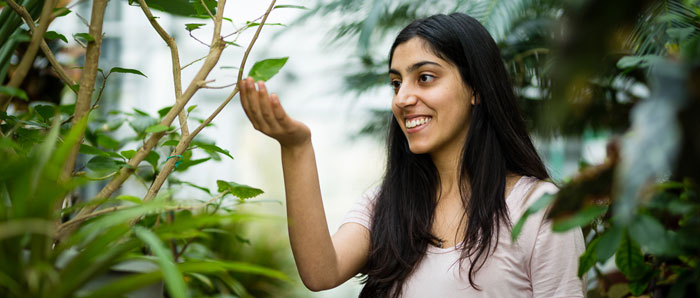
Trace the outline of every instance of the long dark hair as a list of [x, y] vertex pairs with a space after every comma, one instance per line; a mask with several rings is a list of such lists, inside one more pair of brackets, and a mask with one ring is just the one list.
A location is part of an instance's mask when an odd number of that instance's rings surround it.
[[[510, 226], [508, 210], [505, 201], [506, 173], [511, 173], [545, 179], [549, 176], [531, 141], [517, 104], [509, 77], [494, 40], [479, 22], [465, 14], [455, 13], [450, 15], [437, 15], [414, 21], [400, 32], [391, 48], [389, 63], [397, 46], [413, 38], [421, 38], [437, 56], [457, 67], [464, 83], [472, 88], [477, 97], [477, 104], [472, 107], [470, 124], [459, 167], [460, 191], [467, 223], [459, 262], [469, 259], [469, 281], [474, 288], [479, 289], [473, 278], [491, 252], [496, 248], [501, 225]], [[438, 172], [429, 155], [412, 153], [397, 121], [394, 117], [389, 129], [386, 173], [376, 199], [371, 224], [369, 258], [365, 268], [366, 278], [360, 297], [399, 297], [404, 283], [426, 253], [428, 246], [440, 240], [431, 231], [440, 183]]]

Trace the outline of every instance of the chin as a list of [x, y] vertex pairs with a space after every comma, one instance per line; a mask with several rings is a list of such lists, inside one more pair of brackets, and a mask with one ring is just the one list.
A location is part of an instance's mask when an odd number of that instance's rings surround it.
[[409, 147], [410, 151], [414, 154], [425, 154], [429, 152], [429, 148], [426, 146], [422, 144], [411, 144], [409, 141]]

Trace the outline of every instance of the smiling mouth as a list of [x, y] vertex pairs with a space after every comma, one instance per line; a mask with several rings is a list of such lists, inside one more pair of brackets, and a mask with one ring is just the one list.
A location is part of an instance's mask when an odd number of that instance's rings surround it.
[[410, 119], [406, 119], [405, 122], [405, 126], [408, 130], [409, 129], [415, 128], [426, 124], [431, 121], [432, 117], [424, 116], [420, 116], [422, 117], [418, 117]]

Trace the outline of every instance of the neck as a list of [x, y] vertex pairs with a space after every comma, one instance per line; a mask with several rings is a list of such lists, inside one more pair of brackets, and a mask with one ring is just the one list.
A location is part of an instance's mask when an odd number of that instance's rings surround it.
[[441, 197], [448, 196], [456, 192], [459, 193], [459, 178], [460, 172], [461, 150], [452, 150], [450, 151], [444, 151], [439, 153], [431, 154], [431, 157], [440, 177], [441, 193], [440, 192]]

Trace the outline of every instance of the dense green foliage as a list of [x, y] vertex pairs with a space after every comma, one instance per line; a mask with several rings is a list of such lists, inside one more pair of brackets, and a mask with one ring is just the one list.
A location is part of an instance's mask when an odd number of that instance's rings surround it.
[[[97, 67], [96, 91], [89, 102], [89, 116], [76, 118], [77, 104], [59, 104], [64, 94], [79, 93], [81, 85], [60, 82], [58, 90], [38, 89], [28, 96], [24, 89], [38, 85], [35, 77], [28, 76], [19, 88], [6, 86], [26, 52], [31, 36], [14, 10], [0, 0], [0, 95], [14, 105], [14, 109], [0, 111], [0, 265], [0, 297], [122, 297], [154, 283], [157, 296], [178, 297], [276, 297], [293, 286], [286, 274], [279, 270], [284, 265], [263, 246], [266, 257], [250, 255], [251, 240], [243, 235], [246, 224], [255, 221], [280, 219], [243, 212], [241, 206], [264, 192], [260, 189], [231, 181], [217, 180], [218, 189], [214, 190], [183, 180], [188, 169], [221, 158], [234, 158], [231, 153], [214, 142], [182, 132], [181, 127], [167, 124], [165, 120], [175, 105], [163, 107], [155, 115], [136, 109], [104, 110], [99, 103], [119, 100], [103, 92], [115, 76], [133, 75], [147, 77], [140, 70], [120, 67], [104, 70]], [[215, 22], [218, 1], [165, 1], [147, 0], [150, 7], [175, 16], [198, 18], [207, 23]], [[94, 188], [104, 190], [122, 174], [156, 193], [153, 198], [130, 194], [128, 189], [109, 193], [108, 197], [95, 196]], [[254, 65], [249, 73], [267, 81], [286, 63], [286, 58], [262, 60]], [[200, 116], [195, 104], [182, 107], [183, 115], [204, 127], [212, 125]], [[37, 19], [45, 2], [38, 0], [16, 1], [29, 11], [32, 19]], [[54, 51], [68, 38], [54, 31], [47, 31], [44, 36]], [[77, 31], [72, 37], [82, 46], [94, 45], [99, 36]], [[68, 175], [63, 175], [72, 148], [79, 148], [80, 157]], [[200, 189], [200, 197], [183, 197], [176, 191], [185, 187]], [[57, 9], [56, 17], [81, 18], [67, 9]], [[165, 186], [154, 190], [153, 186], [163, 174], [167, 180]], [[138, 1], [129, 1], [135, 14], [141, 12]], [[141, 162], [131, 164], [141, 152], [148, 152]], [[189, 24], [181, 30], [193, 31], [200, 27]], [[260, 29], [248, 23], [240, 30]], [[147, 143], [155, 139], [155, 147], [144, 149]], [[88, 65], [80, 65], [79, 70], [87, 73]], [[46, 57], [41, 53], [36, 59], [45, 61]], [[182, 143], [187, 136], [192, 136], [191, 142]]]

